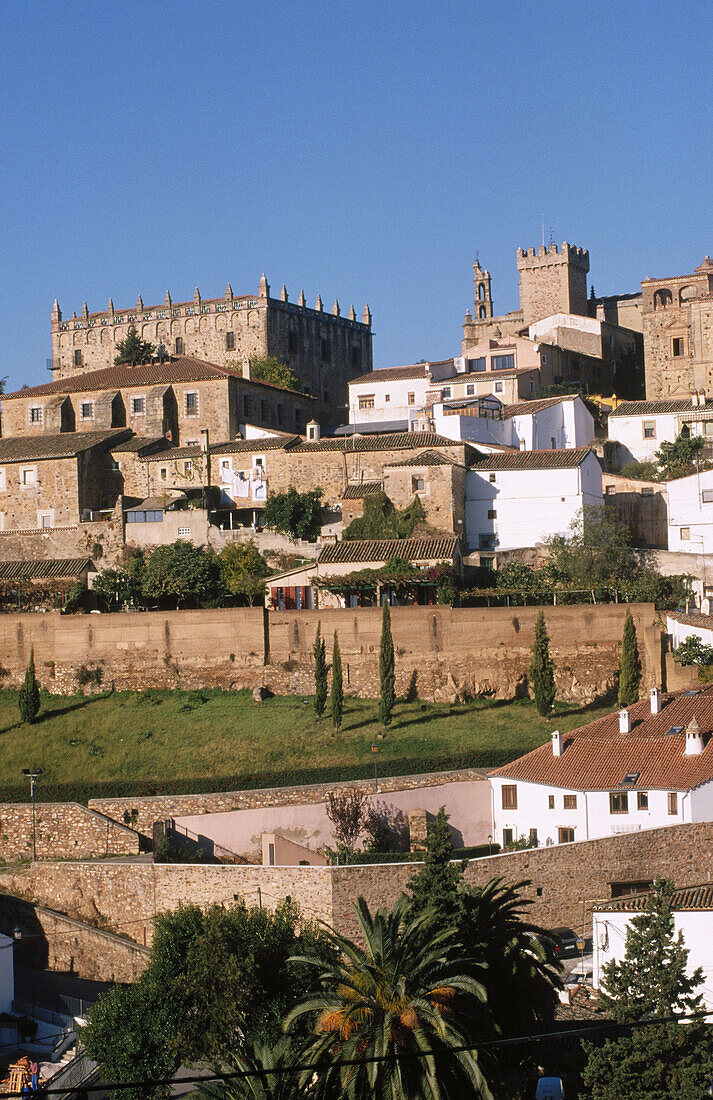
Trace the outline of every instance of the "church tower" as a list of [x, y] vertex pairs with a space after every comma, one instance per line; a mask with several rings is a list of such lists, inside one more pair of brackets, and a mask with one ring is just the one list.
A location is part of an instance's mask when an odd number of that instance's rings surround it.
[[491, 289], [491, 277], [488, 271], [482, 269], [477, 258], [473, 267], [474, 275], [474, 320], [485, 320], [493, 317], [493, 307]]

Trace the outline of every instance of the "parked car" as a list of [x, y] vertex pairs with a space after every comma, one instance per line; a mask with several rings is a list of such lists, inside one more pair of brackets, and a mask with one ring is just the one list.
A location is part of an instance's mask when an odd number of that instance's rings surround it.
[[564, 927], [559, 927], [547, 930], [548, 934], [554, 945], [554, 949], [555, 953], [558, 958], [564, 958], [576, 956], [580, 949], [580, 942], [572, 929]]

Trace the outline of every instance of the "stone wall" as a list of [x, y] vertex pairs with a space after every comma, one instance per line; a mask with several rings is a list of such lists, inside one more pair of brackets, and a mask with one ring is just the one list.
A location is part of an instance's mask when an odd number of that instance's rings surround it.
[[[0, 617], [0, 664], [9, 670], [8, 684], [21, 681], [33, 644], [38, 668], [50, 668], [50, 675], [41, 677], [50, 691], [61, 692], [76, 687], [76, 671], [83, 663], [102, 667], [104, 684], [120, 689], [219, 686], [226, 688], [264, 684], [278, 694], [301, 694], [313, 692], [312, 649], [318, 621], [326, 638], [338, 631], [347, 693], [374, 698], [378, 692], [378, 658], [382, 611], [377, 608], [268, 612], [261, 608], [228, 609], [73, 616], [23, 614]], [[392, 608], [392, 626], [396, 655], [396, 689], [399, 694], [446, 702], [481, 694], [507, 699], [525, 694], [537, 608], [455, 608], [436, 606]], [[618, 664], [624, 617], [629, 606], [636, 625], [644, 671], [643, 688], [661, 684], [661, 630], [652, 604], [559, 606], [545, 609], [559, 698], [584, 703], [610, 693]]]
[[[133, 855], [139, 853], [139, 837], [137, 832], [116, 820], [76, 803], [50, 803], [36, 802], [34, 825], [36, 859], [87, 859], [119, 855]], [[0, 804], [0, 860], [9, 861], [33, 858], [33, 816], [31, 804], [6, 804]]]
[[16, 897], [0, 893], [0, 930], [10, 936], [18, 926], [23, 933], [13, 950], [16, 964], [70, 974], [89, 980], [124, 983], [131, 983], [137, 980], [147, 965], [150, 953], [148, 949], [127, 938], [82, 922], [48, 908], [35, 905]]
[[[123, 530], [122, 503], [120, 499], [110, 520], [85, 522], [73, 525], [48, 529], [38, 529], [34, 526], [28, 530], [0, 531], [0, 561], [23, 560], [44, 560], [54, 558], [91, 557], [100, 569], [114, 565], [120, 560], [123, 550]], [[95, 554], [94, 549], [99, 544], [102, 548], [101, 555]]]
[[666, 548], [668, 541], [668, 512], [666, 484], [649, 482], [627, 478], [620, 475], [605, 473], [603, 477], [604, 504], [608, 508], [613, 509], [618, 519], [629, 528], [634, 545], [660, 548]]
[[[276, 807], [321, 804], [337, 784], [326, 783], [311, 785], [186, 795], [133, 798], [99, 798], [88, 801], [90, 808], [120, 823], [131, 818], [137, 831], [148, 838], [152, 836], [154, 822], [174, 818]], [[394, 792], [481, 781], [484, 774], [475, 769], [464, 769], [444, 772], [395, 777], [379, 777], [379, 792], [385, 795]], [[370, 793], [374, 788], [373, 780], [352, 781], [338, 786], [352, 786]]]
[[[0, 874], [0, 887], [14, 894], [23, 893], [36, 903], [54, 905], [79, 920], [107, 922], [146, 946], [151, 941], [153, 915], [164, 910], [175, 910], [180, 904], [230, 904], [236, 899], [273, 908], [288, 896], [298, 902], [307, 918], [324, 920], [342, 934], [357, 935], [352, 902], [362, 894], [372, 907], [392, 905], [420, 864], [359, 865], [344, 867], [272, 867], [231, 865], [157, 865], [96, 862], [37, 863], [23, 875]], [[488, 857], [467, 862], [466, 881], [480, 885], [497, 875], [512, 883], [529, 880], [522, 890], [532, 901], [528, 918], [546, 927], [563, 925], [584, 929], [590, 925], [592, 903], [612, 897], [612, 885], [652, 880], [657, 875], [671, 877], [679, 888], [710, 882], [713, 876], [713, 822], [679, 825], [572, 844]]]

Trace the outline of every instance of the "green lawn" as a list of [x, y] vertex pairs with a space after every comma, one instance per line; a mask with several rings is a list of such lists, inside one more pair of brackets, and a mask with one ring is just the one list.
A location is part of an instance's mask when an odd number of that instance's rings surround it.
[[40, 798], [83, 798], [104, 794], [156, 793], [280, 785], [373, 775], [372, 743], [379, 743], [377, 761], [381, 775], [464, 766], [499, 765], [548, 740], [554, 726], [565, 731], [599, 716], [605, 710], [560, 705], [551, 723], [539, 717], [531, 701], [499, 702], [479, 701], [456, 706], [415, 702], [396, 704], [393, 723], [382, 742], [375, 700], [346, 699], [343, 729], [334, 737], [328, 716], [316, 722], [311, 697], [275, 697], [257, 705], [249, 692], [234, 693], [209, 690], [201, 692], [147, 692], [65, 697], [44, 695], [39, 720], [32, 727], [20, 724], [16, 692], [0, 691], [0, 801], [28, 797], [21, 769], [39, 765], [43, 770]]

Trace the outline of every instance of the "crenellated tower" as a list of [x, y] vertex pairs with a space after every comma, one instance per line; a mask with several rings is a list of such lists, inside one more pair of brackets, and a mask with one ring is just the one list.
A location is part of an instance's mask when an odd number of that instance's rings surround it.
[[589, 251], [564, 242], [559, 250], [554, 243], [547, 248], [543, 245], [538, 250], [518, 248], [516, 259], [519, 276], [519, 300], [525, 326], [558, 312], [588, 316], [587, 290], [587, 275], [589, 271]]

